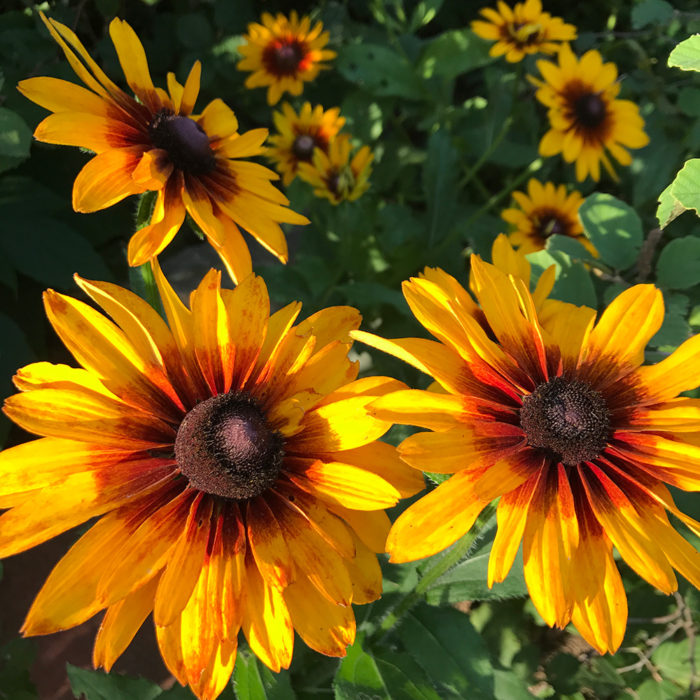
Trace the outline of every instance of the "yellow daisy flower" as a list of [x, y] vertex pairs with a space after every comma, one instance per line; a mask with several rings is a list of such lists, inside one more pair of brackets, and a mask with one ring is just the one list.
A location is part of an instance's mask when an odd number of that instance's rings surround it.
[[184, 86], [179, 84], [172, 73], [168, 74], [168, 92], [153, 86], [143, 46], [128, 23], [115, 18], [110, 25], [110, 34], [126, 79], [136, 97], [126, 94], [104, 74], [69, 27], [40, 15], [85, 88], [61, 79], [41, 77], [22, 80], [17, 87], [25, 96], [53, 113], [39, 124], [34, 135], [39, 141], [83, 147], [96, 153], [78, 174], [73, 187], [73, 206], [76, 211], [91, 212], [111, 206], [130, 195], [151, 191], [158, 192], [150, 224], [135, 233], [128, 244], [129, 265], [141, 265], [160, 253], [176, 235], [188, 212], [222, 259], [235, 282], [245, 278], [252, 270], [250, 254], [238, 227], [242, 227], [284, 263], [288, 259], [287, 244], [279, 223], [306, 224], [309, 220], [287, 208], [288, 200], [271, 182], [278, 175], [258, 164], [240, 159], [262, 154], [267, 129], [255, 129], [239, 135], [237, 117], [219, 98], [210, 102], [198, 116], [193, 111], [200, 84], [201, 63], [195, 62]]
[[358, 327], [361, 315], [351, 307], [327, 308], [294, 325], [301, 305], [295, 302], [270, 315], [267, 289], [261, 278], [251, 274], [233, 290], [220, 288], [220, 273], [210, 270], [184, 306], [154, 262], [154, 271], [168, 323], [140, 297], [115, 285], [76, 278], [78, 285], [112, 320], [84, 302], [48, 290], [44, 296], [48, 319], [81, 368], [38, 362], [19, 370], [14, 381], [21, 393], [7, 398], [3, 411], [22, 428], [42, 438], [0, 452], [0, 509], [10, 509], [0, 517], [0, 559], [24, 551], [93, 518], [99, 518], [57, 564], [35, 599], [22, 628], [26, 635], [46, 634], [76, 626], [106, 608], [94, 649], [94, 664], [110, 669], [152, 611], [161, 654], [169, 670], [201, 700], [217, 698], [227, 684], [235, 662], [238, 632], [242, 630], [252, 651], [274, 672], [290, 665], [295, 631], [313, 650], [340, 657], [356, 635], [352, 603], [363, 604], [379, 598], [383, 578], [374, 552], [383, 552], [389, 521], [383, 509], [423, 487], [423, 478], [400, 461], [394, 448], [377, 440], [391, 424], [364, 411], [366, 404], [405, 385], [384, 376], [357, 380], [358, 363], [348, 360], [349, 331]]
[[640, 148], [648, 144], [649, 139], [644, 130], [644, 123], [637, 106], [632, 101], [616, 99], [620, 89], [617, 79], [617, 69], [614, 63], [603, 63], [601, 55], [597, 50], [589, 50], [578, 60], [568, 45], [564, 45], [558, 53], [558, 63], [542, 60], [536, 63], [544, 80], [531, 79], [538, 87], [536, 98], [548, 108], [550, 128], [540, 142], [539, 151], [542, 156], [551, 156], [561, 153], [565, 161], [576, 164], [576, 179], [582, 182], [589, 174], [594, 180], [599, 181], [601, 162], [613, 178], [617, 177], [606, 151], [622, 165], [629, 165], [632, 157], [625, 148]]
[[239, 47], [239, 52], [245, 57], [236, 65], [239, 70], [253, 72], [245, 81], [246, 88], [268, 87], [267, 102], [271, 105], [276, 104], [286, 91], [295, 96], [302, 94], [304, 82], [313, 81], [321, 70], [329, 67], [322, 62], [335, 58], [336, 52], [324, 48], [328, 42], [329, 32], [322, 32], [323, 26], [319, 20], [311, 29], [311, 19], [306, 15], [300, 20], [296, 11], [292, 11], [289, 18], [279, 12], [275, 18], [265, 11], [262, 15], [262, 24], [252, 23], [248, 25], [248, 34], [244, 35], [245, 43]]
[[369, 188], [369, 180], [373, 155], [367, 145], [361, 147], [351, 159], [350, 134], [339, 134], [330, 143], [327, 153], [316, 147], [313, 156], [312, 163], [300, 162], [297, 167], [300, 178], [313, 186], [315, 195], [320, 198], [327, 198], [334, 206], [343, 201], [355, 201]]
[[508, 208], [502, 212], [501, 217], [516, 228], [509, 236], [511, 243], [516, 246], [525, 254], [541, 250], [545, 247], [548, 238], [552, 235], [565, 235], [576, 239], [593, 254], [597, 256], [597, 251], [584, 234], [583, 228], [578, 217], [578, 211], [584, 197], [576, 190], [568, 194], [564, 185], [555, 186], [551, 181], [543, 184], [533, 178], [527, 184], [527, 192], [515, 191], [511, 194], [520, 208]]
[[386, 395], [368, 406], [375, 417], [429, 429], [406, 438], [398, 448], [402, 458], [416, 469], [449, 474], [449, 478], [402, 513], [392, 527], [386, 544], [393, 562], [405, 562], [432, 555], [450, 546], [469, 530], [485, 506], [498, 497], [497, 532], [489, 560], [488, 585], [505, 580], [522, 540], [525, 580], [537, 610], [548, 624], [563, 627], [571, 621], [598, 652], [613, 652], [621, 645], [627, 618], [626, 595], [613, 555], [613, 547], [639, 575], [666, 594], [678, 589], [674, 568], [695, 586], [700, 585], [700, 553], [673, 528], [668, 512], [700, 535], [700, 524], [678, 510], [666, 485], [693, 491], [700, 489], [700, 475], [694, 465], [700, 461], [700, 401], [678, 395], [700, 384], [700, 335], [689, 340], [657, 365], [642, 366], [645, 346], [662, 324], [664, 309], [662, 293], [652, 285], [637, 285], [622, 292], [596, 320], [595, 310], [559, 302], [554, 314], [540, 314], [524, 281], [472, 256], [472, 285], [476, 303], [453, 277], [432, 268], [404, 283], [404, 295], [417, 318], [437, 340], [410, 338], [388, 340], [360, 331], [351, 336], [398, 357], [429, 374], [438, 382], [443, 392], [406, 390]]
[[565, 23], [560, 17], [553, 17], [548, 13], [542, 11], [542, 4], [540, 0], [528, 0], [518, 3], [512, 8], [501, 0], [497, 4], [498, 10], [484, 8], [479, 11], [487, 21], [479, 20], [472, 21], [471, 28], [479, 37], [496, 42], [490, 50], [490, 55], [495, 57], [504, 55], [508, 62], [520, 62], [527, 54], [540, 53], [555, 54], [562, 42], [574, 40], [577, 36], [576, 26]]
[[298, 114], [287, 102], [282, 105], [282, 112], [274, 112], [273, 117], [278, 133], [271, 135], [269, 139], [270, 146], [266, 150], [266, 156], [275, 164], [285, 186], [289, 185], [295, 177], [300, 162], [311, 162], [315, 147], [327, 154], [330, 140], [340, 131], [346, 120], [340, 116], [339, 108], [324, 110], [322, 106], [318, 105], [312, 109], [311, 103], [305, 102]]

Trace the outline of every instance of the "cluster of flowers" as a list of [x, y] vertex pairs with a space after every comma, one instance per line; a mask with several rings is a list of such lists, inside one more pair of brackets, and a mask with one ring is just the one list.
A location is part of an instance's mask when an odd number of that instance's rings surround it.
[[[298, 113], [287, 103], [273, 116], [278, 132], [270, 138], [271, 147], [265, 151], [283, 178], [283, 185], [287, 185], [298, 175], [313, 186], [315, 195], [336, 204], [357, 199], [368, 189], [372, 157], [368, 146], [363, 146], [351, 157], [351, 135], [338, 133], [345, 122], [337, 108], [325, 110], [319, 105], [312, 109], [307, 101]], [[244, 57], [238, 64], [239, 70], [252, 71], [245, 83], [248, 88], [268, 86], [267, 99], [270, 105], [276, 104], [285, 92], [298, 97], [302, 92], [304, 83], [315, 79], [320, 70], [329, 68], [323, 61], [335, 58], [335, 52], [325, 49], [329, 39], [329, 32], [322, 32], [322, 22], [317, 22], [312, 29], [308, 16], [300, 20], [294, 10], [288, 19], [281, 13], [274, 17], [268, 13], [262, 14], [262, 24], [251, 23], [240, 50]]]
[[[522, 541], [526, 582], [536, 607], [549, 625], [573, 624], [600, 653], [618, 649], [626, 627], [626, 598], [612, 548], [644, 579], [668, 594], [678, 587], [674, 569], [700, 586], [700, 554], [671, 526], [669, 512], [700, 534], [700, 525], [678, 511], [665, 484], [696, 491], [700, 401], [677, 395], [700, 384], [700, 336], [690, 339], [659, 364], [643, 368], [644, 346], [660, 327], [664, 312], [660, 290], [639, 284], [621, 293], [596, 321], [596, 310], [549, 299], [555, 270], [544, 273], [531, 293], [529, 262], [500, 235], [494, 244], [492, 265], [472, 255], [469, 291], [444, 271], [430, 268], [403, 284], [404, 295], [416, 318], [435, 338], [387, 339], [358, 330], [362, 318], [353, 307], [329, 307], [298, 323], [298, 302], [271, 313], [266, 285], [252, 270], [238, 224], [283, 260], [287, 256], [280, 222], [304, 223], [270, 181], [273, 173], [243, 158], [260, 154], [266, 130], [238, 134], [235, 115], [220, 99], [193, 114], [201, 70], [196, 63], [183, 86], [170, 73], [167, 92], [153, 86], [142, 46], [128, 24], [116, 19], [109, 29], [135, 100], [105, 76], [68, 26], [44, 20], [86, 88], [53, 78], [32, 78], [19, 84], [23, 93], [52, 112], [36, 129], [37, 139], [88, 147], [96, 153], [75, 180], [74, 207], [91, 212], [134, 194], [157, 191], [151, 222], [131, 238], [130, 264], [151, 263], [166, 319], [139, 297], [117, 285], [75, 278], [83, 293], [104, 311], [50, 290], [44, 295], [48, 319], [80, 367], [38, 362], [19, 370], [3, 411], [22, 428], [41, 437], [0, 454], [0, 558], [23, 551], [92, 518], [98, 518], [55, 567], [30, 609], [23, 633], [44, 634], [71, 627], [106, 609], [95, 644], [94, 663], [110, 669], [151, 612], [162, 656], [175, 677], [202, 699], [219, 695], [232, 675], [240, 629], [253, 652], [275, 672], [291, 663], [294, 632], [320, 653], [341, 657], [356, 635], [353, 607], [379, 598], [383, 581], [376, 553], [388, 551], [394, 563], [414, 560], [443, 550], [465, 534], [488, 503], [499, 497], [497, 533], [489, 559], [489, 584], [506, 578]], [[187, 212], [202, 229], [238, 285], [222, 289], [220, 273], [210, 271], [184, 304], [163, 275], [156, 257], [176, 233]], [[300, 89], [291, 77], [276, 83], [266, 70], [299, 54], [297, 44], [269, 44], [265, 38], [281, 20], [269, 18], [253, 26], [244, 66], [263, 66], [248, 83], [270, 86], [270, 101]], [[427, 391], [414, 390], [387, 376], [357, 379], [358, 365], [347, 357], [354, 339], [406, 361], [436, 380]], [[392, 526], [384, 510], [424, 487], [422, 470], [451, 476], [404, 511]], [[339, 114], [305, 106], [297, 116], [287, 107], [278, 119], [318, 120], [337, 135]], [[394, 422], [425, 428], [395, 448], [379, 440]], [[321, 28], [294, 24], [323, 59]], [[531, 45], [538, 35], [519, 22], [507, 32]], [[548, 191], [530, 184], [533, 200]]]
[[[576, 28], [542, 10], [541, 0], [527, 0], [511, 8], [500, 0], [497, 9], [485, 8], [480, 11], [484, 19], [472, 21], [472, 29], [478, 36], [495, 42], [490, 51], [492, 56], [504, 56], [511, 64], [521, 61], [528, 55], [540, 53], [556, 55], [557, 61], [537, 60], [541, 78], [527, 77], [537, 88], [535, 96], [547, 109], [550, 128], [540, 141], [539, 154], [546, 157], [561, 153], [566, 163], [575, 163], [576, 179], [581, 182], [589, 176], [596, 181], [600, 180], [600, 163], [612, 177], [618, 179], [607, 153], [626, 166], [632, 162], [628, 148], [641, 148], [649, 143], [638, 107], [632, 101], [616, 99], [620, 90], [617, 67], [612, 63], [604, 63], [598, 50], [589, 50], [580, 59], [575, 56], [568, 42], [576, 38]], [[567, 196], [565, 187], [531, 180], [528, 187], [528, 196], [520, 192], [514, 195], [522, 210], [508, 209], [502, 217], [517, 228], [510, 240], [516, 245], [523, 245], [526, 253], [543, 248], [547, 238], [553, 234], [568, 235], [581, 241], [591, 252], [595, 252], [584, 236], [576, 215], [583, 197], [576, 191]]]

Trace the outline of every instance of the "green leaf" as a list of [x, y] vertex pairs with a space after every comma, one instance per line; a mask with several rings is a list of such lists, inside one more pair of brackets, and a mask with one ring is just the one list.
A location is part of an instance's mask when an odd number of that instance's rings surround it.
[[689, 70], [700, 71], [700, 34], [696, 34], [681, 42], [672, 50], [668, 60], [668, 65], [672, 67], [678, 67], [684, 70]]
[[669, 21], [673, 15], [674, 10], [672, 6], [664, 0], [643, 0], [633, 7], [631, 14], [632, 25], [634, 29], [639, 29], [652, 24], [663, 24]]
[[376, 95], [400, 97], [410, 99], [424, 99], [427, 93], [409, 61], [403, 56], [386, 46], [370, 44], [354, 44], [343, 48], [338, 57], [336, 67], [347, 80], [359, 85]]
[[409, 29], [411, 34], [421, 27], [426, 25], [431, 22], [439, 11], [443, 4], [444, 0], [420, 0], [415, 7], [412, 14]]
[[422, 605], [405, 616], [396, 633], [406, 650], [435, 684], [441, 697], [466, 698], [473, 700], [494, 700], [494, 685], [493, 668], [483, 640], [473, 627], [465, 614], [453, 608], [432, 608]]
[[494, 692], [494, 696], [495, 700], [529, 700], [535, 697], [527, 689], [525, 683], [510, 670], [502, 670], [496, 669], [494, 672], [494, 681], [495, 685]]
[[[558, 250], [559, 244], [555, 243], [551, 249], [538, 251], [527, 256], [533, 267], [533, 279], [531, 284], [535, 284], [542, 272], [552, 265], [556, 267], [556, 280], [550, 296], [555, 299], [575, 304], [597, 308], [597, 299], [595, 289], [589, 273], [584, 264], [575, 260], [562, 250]], [[560, 248], [568, 248], [577, 251], [577, 255], [583, 255], [569, 243], [564, 243]]]
[[397, 290], [389, 288], [382, 284], [375, 282], [360, 282], [362, 281], [336, 286], [336, 290], [344, 294], [348, 302], [361, 308], [362, 309], [373, 308], [381, 304], [390, 305], [404, 315], [409, 315], [409, 309], [402, 294]]
[[428, 43], [420, 58], [417, 69], [419, 74], [426, 79], [437, 76], [446, 80], [450, 80], [465, 72], [478, 68], [494, 60], [489, 55], [490, 43], [477, 36], [469, 29], [456, 30], [446, 31]]
[[693, 236], [688, 236], [671, 240], [662, 250], [657, 261], [656, 270], [657, 281], [659, 285], [670, 289], [686, 289], [700, 283], [700, 238]]
[[72, 274], [79, 271], [83, 276], [109, 280], [112, 276], [102, 260], [88, 240], [62, 222], [39, 216], [27, 216], [19, 219], [16, 226], [6, 228], [0, 235], [0, 248], [17, 270], [45, 285], [67, 288], [73, 287]]
[[[657, 648], [651, 656], [651, 660], [663, 678], [672, 681], [683, 688], [688, 688], [691, 680], [691, 646], [688, 637], [677, 642], [666, 641]], [[700, 664], [700, 648], [696, 645], [692, 646], [694, 667]]]
[[67, 664], [66, 669], [72, 692], [76, 698], [87, 700], [121, 700], [125, 698], [132, 700], [152, 700], [160, 696], [163, 691], [159, 686], [143, 678], [132, 678], [117, 674], [109, 674], [99, 671], [83, 669]]
[[208, 49], [214, 42], [214, 34], [210, 24], [203, 14], [194, 12], [184, 14], [178, 18], [177, 25], [177, 36], [182, 45], [191, 49]]
[[427, 155], [422, 174], [422, 180], [427, 206], [428, 244], [431, 245], [446, 235], [449, 230], [456, 208], [457, 198], [457, 152], [453, 145], [449, 135], [446, 131], [440, 130], [431, 134], [428, 143]]
[[666, 310], [661, 328], [648, 342], [651, 347], [672, 351], [677, 348], [680, 344], [690, 337], [691, 332], [688, 320], [688, 311], [689, 301], [688, 297], [682, 294], [664, 294], [664, 299]]
[[679, 695], [678, 688], [672, 682], [665, 680], [658, 682], [652, 679], [647, 679], [636, 688], [636, 697], [640, 700], [677, 700]]
[[700, 88], [692, 87], [684, 87], [679, 92], [677, 104], [680, 110], [687, 115], [695, 117], [700, 115]]
[[522, 554], [518, 553], [512, 569], [505, 581], [495, 584], [490, 590], [487, 585], [488, 575], [488, 562], [491, 550], [493, 539], [491, 538], [476, 549], [468, 558], [441, 577], [426, 593], [426, 601], [432, 605], [445, 605], [467, 600], [483, 600], [511, 598], [528, 595], [523, 573]]
[[656, 216], [659, 223], [659, 227], [663, 229], [672, 221], [687, 209], [675, 199], [671, 192], [673, 183], [664, 189], [659, 198], [659, 205], [657, 209]]
[[643, 240], [642, 222], [636, 212], [627, 204], [609, 194], [601, 193], [593, 193], [580, 205], [579, 216], [586, 234], [599, 252], [601, 261], [616, 269], [625, 270], [634, 264]]
[[700, 215], [700, 158], [687, 160], [680, 172], [679, 171], [671, 185], [671, 196], [681, 205], [687, 209], [694, 209], [697, 214]]
[[239, 652], [233, 672], [233, 686], [237, 700], [295, 700], [296, 696], [292, 689], [288, 671], [282, 671], [276, 674], [258, 662], [254, 654]]
[[35, 644], [29, 639], [16, 639], [9, 642], [0, 648], [0, 698], [7, 698], [7, 700], [37, 700], [37, 692], [30, 676], [30, 670], [35, 658]]
[[32, 135], [31, 131], [19, 114], [7, 108], [0, 108], [0, 173], [9, 170], [17, 166], [29, 157]]
[[385, 700], [441, 700], [439, 696], [432, 687], [425, 673], [406, 656], [384, 650], [370, 654], [362, 650], [360, 643], [356, 642], [341, 663], [334, 680], [335, 700], [356, 700], [357, 698], [368, 697]]

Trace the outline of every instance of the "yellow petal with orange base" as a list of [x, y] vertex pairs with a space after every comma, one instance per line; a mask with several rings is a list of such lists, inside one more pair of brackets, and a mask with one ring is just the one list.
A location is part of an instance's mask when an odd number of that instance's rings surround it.
[[488, 503], [477, 499], [471, 491], [473, 477], [467, 470], [456, 474], [419, 500], [402, 513], [392, 526], [386, 544], [391, 562], [401, 563], [429, 556], [445, 549], [462, 537], [472, 526], [479, 514]]
[[305, 578], [301, 578], [284, 590], [284, 595], [294, 629], [309, 647], [320, 653], [330, 656], [340, 657], [345, 656], [347, 646], [353, 643], [355, 636], [355, 620], [352, 608], [334, 604], [319, 595], [315, 588]]
[[261, 577], [251, 557], [246, 558], [247, 604], [243, 612], [242, 628], [251, 650], [273, 671], [278, 672], [282, 668], [288, 668], [291, 662], [294, 637], [291, 619], [281, 591], [277, 587], [268, 585]]
[[155, 592], [158, 582], [158, 575], [117, 603], [109, 607], [103, 619], [96, 637], [93, 653], [93, 664], [95, 668], [103, 667], [108, 674], [113, 665], [131, 642], [147, 617], [153, 609]]

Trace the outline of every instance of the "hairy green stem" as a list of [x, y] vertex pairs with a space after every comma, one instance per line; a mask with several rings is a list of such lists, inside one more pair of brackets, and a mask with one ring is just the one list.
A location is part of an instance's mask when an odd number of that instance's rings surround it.
[[[163, 317], [164, 313], [160, 296], [150, 262], [137, 267], [129, 267], [129, 279], [131, 288], [144, 299]], [[146, 191], [140, 198], [136, 214], [135, 229], [139, 231], [150, 223], [157, 195], [156, 191]]]
[[482, 533], [496, 510], [496, 504], [489, 504], [482, 512], [474, 526], [447, 552], [430, 568], [420, 580], [412, 591], [401, 600], [384, 618], [380, 626], [373, 636], [383, 638], [401, 619], [408, 612], [422, 599], [424, 594], [445, 574], [464, 559], [475, 542]]

